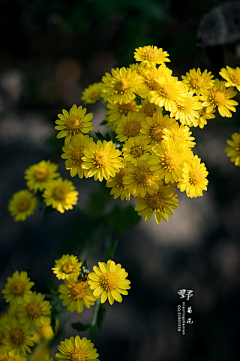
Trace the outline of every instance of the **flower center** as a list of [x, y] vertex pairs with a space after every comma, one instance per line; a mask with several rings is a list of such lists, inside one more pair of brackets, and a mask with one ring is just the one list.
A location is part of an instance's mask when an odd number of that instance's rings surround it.
[[24, 294], [25, 288], [24, 283], [23, 285], [22, 281], [18, 280], [14, 280], [11, 285], [11, 293], [15, 296], [22, 296]]
[[86, 283], [81, 281], [79, 282], [69, 282], [68, 287], [68, 292], [67, 290], [68, 296], [68, 297], [75, 301], [80, 300], [84, 298], [87, 292], [86, 289]]
[[72, 350], [67, 353], [67, 361], [86, 361], [87, 358], [85, 352], [82, 350], [77, 348]]
[[119, 169], [121, 170], [116, 174], [115, 179], [116, 179], [117, 187], [122, 188], [124, 188], [123, 179], [123, 178], [126, 174], [124, 170], [123, 169]]
[[73, 164], [78, 165], [76, 166], [80, 166], [83, 162], [82, 158], [84, 154], [83, 153], [84, 148], [81, 146], [76, 146], [76, 147], [71, 149], [70, 152], [71, 159]]
[[229, 77], [232, 82], [233, 83], [237, 85], [238, 87], [240, 84], [240, 73], [239, 75], [235, 74], [230, 75]]
[[138, 185], [142, 186], [146, 186], [150, 185], [152, 178], [152, 173], [148, 167], [145, 167], [141, 168], [137, 167], [135, 174], [135, 179]]
[[9, 335], [10, 335], [10, 339], [12, 344], [16, 346], [19, 346], [23, 344], [24, 342], [24, 333], [22, 329], [17, 327], [13, 327], [15, 328], [12, 328]]
[[123, 125], [123, 134], [128, 138], [137, 136], [139, 134], [141, 127], [141, 123], [135, 119], [128, 121]]
[[143, 59], [149, 61], [153, 61], [157, 59], [158, 57], [158, 52], [154, 49], [148, 49], [144, 51], [143, 55]]
[[113, 272], [107, 271], [101, 275], [101, 277], [100, 281], [102, 286], [104, 290], [108, 292], [117, 288], [118, 284], [118, 277], [115, 272]]
[[53, 195], [52, 193], [54, 199], [58, 201], [65, 201], [67, 193], [66, 189], [65, 188], [65, 187], [58, 186], [60, 187], [55, 187], [53, 191]]
[[177, 155], [174, 151], [168, 151], [167, 153], [163, 154], [160, 155], [160, 163], [166, 172], [171, 172], [176, 169], [179, 165], [179, 163]]
[[150, 131], [150, 135], [152, 140], [154, 141], [158, 141], [162, 140], [163, 130], [165, 128], [158, 126], [160, 125], [155, 124], [151, 130]]
[[72, 135], [76, 134], [80, 132], [83, 126], [83, 119], [80, 117], [76, 115], [70, 115], [68, 119], [66, 120], [65, 124], [66, 128], [71, 135]]
[[190, 83], [192, 87], [192, 88], [197, 89], [201, 88], [203, 84], [203, 79], [200, 77], [196, 76], [196, 77], [191, 79]]
[[131, 149], [131, 154], [134, 158], [138, 158], [145, 153], [144, 152], [143, 146], [133, 146]]
[[152, 195], [148, 194], [145, 197], [145, 201], [151, 211], [156, 211], [161, 210], [163, 209], [165, 205], [165, 201], [162, 196], [162, 194], [163, 193], [159, 192]]
[[202, 173], [197, 169], [194, 169], [190, 171], [189, 176], [189, 183], [192, 185], [196, 185], [200, 183], [202, 181], [203, 177]]
[[126, 104], [124, 103], [121, 104], [118, 104], [118, 112], [122, 114], [123, 115], [127, 116], [129, 112], [135, 112], [137, 110], [137, 106], [135, 102], [136, 101], [132, 101]]
[[31, 301], [33, 302], [29, 302], [25, 307], [25, 314], [28, 318], [32, 320], [37, 319], [42, 315], [42, 310], [40, 306], [36, 301]]
[[148, 103], [144, 105], [144, 113], [146, 117], [152, 117], [155, 112], [156, 112], [158, 107], [154, 104], [149, 102]]
[[36, 169], [34, 173], [34, 177], [36, 181], [41, 182], [45, 181], [48, 177], [49, 172], [48, 171], [46, 168], [40, 167]]
[[62, 271], [67, 274], [71, 273], [74, 269], [74, 265], [72, 263], [68, 262], [66, 262], [62, 267]]
[[120, 79], [122, 80], [118, 80], [115, 84], [114, 86], [115, 90], [115, 93], [122, 94], [120, 95], [127, 93], [125, 92], [129, 89], [129, 85], [126, 79]]
[[224, 105], [226, 102], [226, 98], [224, 93], [220, 91], [215, 91], [214, 93], [213, 91], [211, 95], [210, 93], [210, 100], [215, 104], [218, 106]]
[[89, 96], [89, 98], [93, 100], [96, 99], [100, 98], [100, 91], [98, 90], [96, 90], [92, 92]]
[[29, 199], [21, 199], [18, 201], [17, 208], [19, 212], [23, 212], [27, 210], [29, 208], [30, 204], [31, 203]]
[[159, 91], [161, 88], [160, 84], [153, 78], [151, 77], [147, 78], [146, 78], [145, 82], [150, 90], [153, 91]]
[[3, 333], [1, 331], [0, 334], [0, 346], [4, 345], [3, 344], [3, 342], [4, 338], [5, 338]]
[[99, 151], [97, 150], [94, 155], [93, 158], [93, 165], [97, 168], [105, 168], [108, 164], [109, 163], [108, 159], [108, 155], [102, 151], [100, 149]]

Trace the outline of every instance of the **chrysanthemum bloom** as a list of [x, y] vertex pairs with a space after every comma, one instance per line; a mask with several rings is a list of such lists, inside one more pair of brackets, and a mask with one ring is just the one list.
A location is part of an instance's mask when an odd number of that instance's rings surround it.
[[59, 279], [63, 279], [64, 280], [78, 277], [82, 264], [83, 263], [78, 260], [77, 256], [66, 254], [67, 255], [63, 255], [60, 259], [55, 261], [55, 267], [51, 269], [54, 271], [52, 272], [57, 275], [55, 276]]
[[58, 180], [54, 180], [49, 183], [46, 188], [43, 194], [45, 204], [48, 206], [51, 206], [59, 211], [60, 212], [64, 214], [65, 210], [73, 209], [73, 205], [76, 205], [78, 200], [78, 193], [70, 180], [64, 180], [61, 178], [56, 179]]
[[9, 317], [9, 319], [4, 324], [4, 326], [6, 330], [6, 337], [4, 341], [9, 351], [15, 351], [15, 353], [25, 356], [27, 352], [28, 353], [32, 353], [30, 347], [34, 345], [33, 341], [32, 340], [32, 331], [29, 326], [31, 325], [27, 322], [23, 324], [16, 318], [14, 317]]
[[123, 178], [126, 174], [125, 170], [126, 166], [126, 161], [123, 161], [123, 166], [115, 176], [110, 178], [107, 182], [105, 187], [112, 188], [110, 194], [114, 196], [112, 197], [116, 200], [119, 196], [122, 201], [125, 199], [129, 201], [130, 199], [130, 193], [125, 187], [123, 183]]
[[93, 295], [93, 293], [89, 286], [87, 281], [78, 280], [78, 278], [77, 278], [70, 280], [66, 280], [64, 283], [59, 286], [59, 291], [60, 293], [59, 298], [63, 300], [62, 305], [67, 308], [70, 312], [74, 312], [76, 310], [77, 313], [81, 313], [83, 311], [84, 307], [84, 306], [88, 308], [95, 303], [96, 299]]
[[226, 81], [225, 84], [226, 87], [234, 86], [235, 87], [240, 91], [240, 68], [238, 67], [237, 67], [234, 69], [228, 66], [226, 66], [226, 69], [224, 68], [223, 67], [219, 73]]
[[191, 198], [201, 196], [203, 195], [202, 191], [207, 189], [208, 180], [206, 178], [208, 174], [208, 171], [207, 171], [204, 163], [200, 163], [201, 159], [196, 155], [189, 161], [185, 163], [184, 163], [182, 171], [182, 177], [179, 182], [178, 184], [178, 188], [179, 188], [181, 192], [186, 191], [187, 196]]
[[194, 126], [196, 127], [198, 124], [197, 120], [199, 117], [198, 110], [202, 109], [203, 107], [202, 103], [198, 101], [200, 99], [196, 96], [193, 96], [193, 93], [189, 92], [183, 96], [183, 97], [177, 101], [177, 108], [172, 111], [170, 115], [172, 117], [180, 121], [183, 125]]
[[23, 272], [15, 271], [12, 275], [12, 277], [7, 277], [7, 282], [4, 289], [1, 291], [6, 302], [10, 302], [11, 307], [14, 307], [26, 302], [27, 298], [31, 295], [32, 292], [30, 290], [31, 288], [34, 284], [34, 282], [30, 282], [30, 278], [28, 278], [27, 272], [21, 271]]
[[62, 114], [58, 114], [59, 119], [54, 122], [58, 125], [54, 128], [61, 131], [57, 134], [57, 138], [61, 138], [65, 137], [65, 144], [67, 144], [71, 139], [73, 135], [81, 133], [88, 133], [94, 129], [91, 122], [90, 122], [93, 117], [93, 113], [86, 114], [87, 109], [80, 106], [78, 107], [74, 104], [72, 108], [71, 108], [69, 112], [64, 109], [62, 110]]
[[27, 185], [29, 189], [35, 191], [39, 190], [42, 191], [46, 186], [47, 182], [51, 181], [53, 179], [58, 178], [60, 174], [56, 171], [58, 167], [58, 165], [54, 163], [53, 164], [50, 160], [46, 161], [44, 160], [40, 162], [29, 167], [25, 172], [25, 178], [27, 181]]
[[64, 159], [66, 159], [65, 164], [66, 169], [71, 171], [70, 172], [71, 177], [77, 176], [75, 175], [78, 174], [79, 178], [83, 178], [84, 175], [87, 176], [87, 171], [82, 168], [83, 159], [82, 159], [84, 155], [83, 152], [85, 148], [86, 150], [93, 141], [93, 139], [87, 135], [79, 134], [73, 136], [70, 142], [62, 148], [62, 149], [64, 153], [60, 156]]
[[142, 128], [140, 132], [140, 137], [141, 139], [145, 139], [152, 143], [151, 144], [151, 145], [158, 144], [162, 141], [162, 138], [164, 129], [169, 129], [170, 131], [171, 127], [177, 122], [172, 118], [171, 118], [167, 115], [163, 116], [163, 114], [161, 113], [155, 113], [154, 112], [153, 117], [147, 117], [142, 123]]
[[144, 197], [147, 193], [152, 194], [158, 190], [159, 182], [159, 177], [155, 176], [152, 170], [150, 170], [150, 166], [148, 163], [148, 158], [145, 160], [138, 160], [136, 166], [128, 161], [127, 168], [125, 168], [126, 176], [123, 177], [123, 183], [125, 187], [129, 192], [135, 196], [139, 196]]
[[148, 139], [142, 139], [138, 137], [128, 139], [124, 144], [122, 150], [124, 159], [131, 162], [136, 165], [137, 164], [137, 160], [141, 160], [146, 159], [147, 155], [148, 156], [151, 149], [151, 145], [148, 143], [150, 143]]
[[158, 106], [157, 105], [152, 103], [147, 99], [143, 99], [141, 102], [142, 106], [142, 108], [138, 111], [143, 112], [145, 118], [148, 117], [153, 117], [153, 114], [156, 113], [162, 113], [163, 108]]
[[52, 327], [50, 323], [44, 323], [42, 326], [33, 330], [33, 337], [32, 339], [34, 343], [38, 343], [42, 340], [49, 341], [54, 338], [54, 332]]
[[174, 142], [179, 142], [181, 143], [183, 147], [190, 148], [192, 148], [197, 144], [194, 142], [195, 138], [191, 136], [192, 132], [191, 132], [189, 127], [184, 125], [177, 122], [175, 122], [171, 127], [170, 129], [165, 128], [163, 131], [163, 136], [161, 137], [165, 140], [170, 140], [168, 139], [172, 138]]
[[207, 113], [211, 113], [213, 109], [217, 107], [220, 115], [223, 117], [232, 117], [232, 113], [230, 112], [236, 112], [236, 108], [234, 107], [238, 105], [239, 104], [235, 100], [229, 99], [234, 97], [237, 93], [236, 91], [233, 91], [233, 88], [226, 89], [225, 83], [224, 81], [220, 81], [216, 79], [213, 87], [205, 94], [200, 98], [203, 102], [203, 106], [208, 108], [206, 110]]
[[225, 149], [227, 156], [231, 158], [231, 162], [234, 162], [236, 166], [240, 166], [240, 132], [238, 133], [236, 132], [232, 134], [232, 140], [227, 140], [227, 144], [230, 146]]
[[145, 215], [145, 221], [148, 222], [151, 218], [154, 212], [156, 222], [159, 224], [161, 222], [162, 218], [166, 221], [168, 221], [168, 215], [166, 214], [174, 215], [173, 208], [178, 208], [178, 200], [176, 199], [177, 195], [167, 186], [160, 185], [158, 190], [156, 193], [149, 195], [151, 194], [147, 193], [144, 198], [140, 197], [133, 198], [138, 204], [135, 208], [139, 216]]
[[120, 157], [121, 153], [118, 149], [115, 149], [115, 144], [111, 141], [108, 142], [104, 140], [103, 142], [98, 140], [97, 143], [90, 143], [89, 148], [84, 150], [84, 155], [83, 159], [82, 168], [87, 169], [88, 171], [88, 177], [94, 176], [94, 180], [102, 181], [104, 179], [108, 180], [112, 177], [114, 177], [117, 172], [122, 168], [122, 158]]
[[182, 141], [174, 142], [172, 138], [162, 141], [160, 145], [155, 145], [152, 149], [154, 153], [149, 158], [149, 163], [151, 171], [157, 176], [161, 179], [164, 179], [166, 183], [173, 183], [178, 182], [182, 175], [182, 167], [184, 162], [188, 160], [188, 159], [192, 154], [191, 150], [183, 146]]
[[51, 350], [47, 343], [41, 343], [41, 344], [37, 346], [34, 350], [34, 352], [31, 356], [31, 360], [34, 361], [54, 361], [52, 360], [54, 359], [50, 358]]
[[117, 135], [117, 139], [121, 142], [123, 142], [130, 138], [135, 137], [139, 135], [141, 129], [141, 125], [144, 118], [143, 114], [135, 112], [134, 113], [130, 113], [129, 112], [127, 116], [122, 116], [121, 122], [118, 123], [120, 124], [116, 127], [115, 131]]
[[185, 92], [184, 89], [182, 82], [178, 81], [178, 77], [167, 76], [163, 76], [161, 80], [161, 82], [159, 82], [159, 89], [157, 90], [151, 91], [149, 97], [150, 102], [162, 107], [164, 106], [166, 110], [171, 112], [175, 110], [177, 108], [176, 101], [177, 103], [181, 99]]
[[11, 351], [7, 351], [0, 353], [0, 360], [3, 361], [26, 361], [26, 357], [23, 356], [18, 354], [13, 350]]
[[103, 76], [102, 81], [104, 83], [103, 88], [103, 96], [104, 100], [111, 102], [123, 103], [128, 103], [137, 96], [135, 96], [136, 91], [140, 86], [142, 81], [141, 77], [138, 75], [137, 71], [133, 71], [129, 68], [122, 67], [123, 68], [112, 69], [111, 74], [107, 73]]
[[126, 279], [128, 273], [122, 268], [120, 264], [116, 265], [114, 261], [108, 260], [107, 264], [103, 262], [98, 262], [99, 267], [95, 266], [93, 268], [93, 272], [89, 274], [89, 279], [88, 283], [93, 291], [93, 294], [96, 298], [101, 299], [101, 303], [105, 303], [107, 299], [111, 305], [115, 302], [113, 301], [122, 302], [122, 298], [121, 294], [125, 295], [129, 294], [128, 293], [127, 289], [130, 289], [130, 281]]
[[208, 112], [207, 114], [206, 109], [208, 108], [204, 107], [198, 111], [199, 117], [195, 121], [199, 127], [199, 128], [203, 129], [206, 124], [207, 124], [207, 120], [215, 118], [215, 109], [212, 110], [212, 112]]
[[171, 61], [167, 58], [169, 54], [161, 48], [159, 48], [156, 46], [148, 46], [140, 47], [135, 49], [134, 56], [135, 60], [140, 62], [145, 65], [149, 67], [153, 66], [151, 65], [161, 64], [165, 62], [169, 62]]
[[49, 315], [51, 314], [51, 306], [49, 301], [46, 301], [44, 295], [40, 293], [33, 292], [27, 299], [27, 301], [23, 304], [19, 306], [19, 310], [18, 317], [21, 323], [29, 322], [32, 327], [37, 328], [35, 327], [40, 327], [45, 323], [49, 323], [51, 319], [50, 319]]
[[161, 85], [163, 77], [171, 77], [172, 71], [172, 70], [168, 68], [164, 63], [157, 68], [155, 67], [148, 68], [141, 66], [140, 66], [138, 71], [142, 78], [142, 80], [141, 87], [138, 88], [136, 92], [141, 98], [149, 98], [150, 95], [152, 91], [161, 91], [162, 87], [162, 85]]
[[118, 121], [122, 118], [123, 115], [126, 116], [131, 112], [131, 113], [136, 112], [141, 108], [141, 106], [137, 106], [136, 101], [132, 100], [128, 103], [112, 103], [108, 102], [107, 105], [107, 110], [105, 110], [106, 115], [106, 119], [108, 122], [108, 126], [113, 126], [114, 128], [118, 125]]
[[102, 94], [102, 90], [103, 86], [102, 82], [98, 82], [90, 85], [86, 88], [84, 90], [82, 94], [81, 100], [85, 102], [84, 103], [88, 104], [95, 103], [101, 99]]
[[59, 361], [98, 361], [98, 357], [99, 355], [97, 352], [96, 348], [94, 348], [94, 344], [89, 340], [85, 337], [81, 339], [78, 335], [75, 337], [70, 337], [70, 339], [65, 339], [65, 341], [61, 341], [59, 346], [58, 347], [58, 351], [59, 349], [60, 353], [56, 353], [55, 358]]
[[28, 216], [32, 215], [37, 205], [37, 198], [28, 190], [21, 190], [17, 192], [13, 195], [13, 196], [9, 202], [8, 207], [8, 209], [12, 217], [13, 216], [14, 217], [14, 221], [25, 221]]
[[200, 95], [207, 90], [208, 90], [213, 87], [214, 83], [213, 77], [212, 73], [207, 71], [206, 68], [202, 73], [199, 67], [196, 71], [196, 69], [190, 69], [190, 71], [186, 73], [186, 77], [184, 74], [182, 77], [182, 82], [186, 85], [187, 89], [194, 93], [198, 95]]

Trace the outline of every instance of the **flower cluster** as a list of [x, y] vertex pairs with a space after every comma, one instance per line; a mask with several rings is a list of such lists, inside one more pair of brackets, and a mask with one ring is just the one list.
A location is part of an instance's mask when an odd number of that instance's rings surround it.
[[66, 210], [72, 209], [73, 205], [77, 204], [78, 193], [70, 180], [61, 178], [59, 173], [57, 171], [58, 165], [48, 160], [49, 161], [42, 160], [42, 161], [29, 167], [25, 172], [26, 185], [29, 189], [21, 190], [14, 194], [8, 205], [9, 212], [13, 216], [15, 221], [25, 221], [27, 217], [31, 215], [37, 207], [37, 203], [43, 203], [47, 206], [50, 206], [58, 211], [62, 213]]

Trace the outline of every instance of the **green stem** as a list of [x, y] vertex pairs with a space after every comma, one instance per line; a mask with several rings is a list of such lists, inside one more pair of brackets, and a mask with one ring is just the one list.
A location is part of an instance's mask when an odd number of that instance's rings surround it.
[[101, 98], [98, 102], [106, 109], [108, 109], [105, 103]]
[[95, 326], [97, 321], [98, 314], [100, 305], [100, 299], [99, 299], [96, 301], [95, 308], [91, 324], [91, 326]]

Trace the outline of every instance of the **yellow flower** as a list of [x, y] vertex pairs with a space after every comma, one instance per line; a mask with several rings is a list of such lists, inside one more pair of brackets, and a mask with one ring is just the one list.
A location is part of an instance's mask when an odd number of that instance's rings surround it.
[[40, 343], [41, 339], [49, 341], [54, 338], [54, 332], [52, 326], [51, 327], [50, 323], [44, 323], [42, 326], [33, 330], [33, 337], [32, 339], [34, 343]]
[[46, 188], [43, 194], [44, 200], [47, 206], [51, 206], [56, 209], [60, 212], [64, 214], [65, 210], [73, 209], [73, 205], [76, 205], [78, 200], [78, 193], [73, 185], [71, 181], [65, 180], [61, 178], [56, 179], [58, 180], [54, 180], [49, 183]]
[[56, 353], [55, 358], [59, 361], [98, 361], [98, 357], [99, 355], [97, 352], [96, 348], [94, 348], [94, 344], [89, 340], [85, 337], [81, 339], [78, 335], [75, 337], [70, 337], [70, 339], [66, 339], [63, 341], [61, 341], [59, 346], [58, 347], [59, 353]]
[[123, 142], [130, 138], [135, 137], [140, 133], [142, 121], [143, 121], [143, 114], [135, 112], [134, 113], [130, 113], [126, 116], [123, 115], [121, 121], [117, 127], [116, 127], [115, 131], [117, 135], [116, 138], [121, 142]]
[[146, 159], [146, 158], [150, 153], [151, 147], [149, 144], [149, 140], [147, 139], [142, 139], [138, 137], [133, 137], [135, 138], [130, 138], [124, 143], [123, 148], [122, 150], [124, 159], [131, 162], [136, 165], [137, 164], [137, 160], [141, 160]]
[[190, 92], [187, 92], [183, 97], [177, 101], [177, 108], [172, 111], [170, 115], [171, 117], [175, 117], [175, 119], [179, 119], [182, 124], [184, 125], [188, 125], [189, 127], [194, 126], [196, 127], [198, 125], [197, 118], [199, 118], [199, 115], [198, 110], [202, 109], [203, 107], [202, 103], [198, 101], [200, 99], [197, 97], [192, 95], [194, 94]]
[[7, 277], [7, 282], [4, 289], [1, 292], [3, 293], [6, 303], [10, 302], [10, 307], [15, 307], [25, 302], [26, 302], [27, 299], [31, 294], [30, 288], [34, 285], [34, 282], [30, 282], [30, 278], [28, 278], [27, 272], [23, 271], [19, 273], [19, 271], [15, 271], [12, 275], [12, 277]]
[[55, 261], [55, 267], [51, 269], [54, 271], [52, 272], [57, 275], [55, 276], [59, 279], [63, 279], [64, 280], [78, 277], [82, 264], [83, 263], [78, 260], [77, 256], [66, 254], [67, 255], [63, 255], [60, 259]]
[[212, 112], [207, 112], [206, 109], [208, 108], [204, 107], [202, 109], [198, 110], [199, 118], [197, 119], [196, 120], [197, 125], [202, 129], [207, 124], [207, 120], [215, 118], [214, 112], [216, 111], [213, 108]]
[[144, 117], [153, 117], [154, 113], [162, 113], [163, 108], [158, 106], [157, 105], [152, 103], [147, 99], [142, 99], [144, 100], [141, 100], [142, 107], [139, 111], [144, 114]]
[[108, 142], [104, 140], [103, 143], [98, 140], [97, 143], [90, 143], [89, 148], [84, 150], [84, 155], [83, 159], [82, 168], [87, 169], [88, 171], [88, 177], [94, 176], [94, 180], [104, 181], [103, 179], [109, 180], [110, 178], [115, 176], [115, 175], [123, 165], [122, 164], [122, 158], [120, 157], [121, 153], [118, 149], [115, 149], [115, 144], [111, 141]]
[[115, 128], [117, 125], [119, 120], [121, 120], [122, 116], [127, 116], [129, 112], [134, 113], [132, 112], [137, 112], [141, 106], [137, 106], [136, 101], [132, 100], [128, 103], [112, 103], [108, 102], [107, 105], [107, 110], [105, 110], [106, 115], [106, 119], [108, 122], [108, 126], [112, 126]]
[[92, 113], [85, 115], [87, 110], [86, 108], [82, 108], [82, 106], [77, 107], [75, 103], [68, 113], [65, 109], [62, 110], [63, 114], [58, 114], [59, 119], [54, 122], [58, 125], [54, 128], [61, 131], [57, 134], [57, 138], [61, 138], [66, 137], [65, 140], [65, 144], [67, 144], [71, 139], [73, 135], [81, 133], [90, 133], [88, 132], [94, 129], [91, 122], [90, 121], [93, 117]]
[[84, 103], [88, 104], [95, 103], [100, 100], [102, 96], [102, 92], [103, 84], [102, 82], [98, 82], [90, 85], [86, 88], [84, 90], [82, 94], [81, 100], [85, 102]]
[[32, 356], [31, 359], [33, 361], [54, 361], [52, 360], [54, 359], [50, 358], [51, 350], [47, 343], [45, 342], [44, 342], [40, 344], [34, 349], [34, 353], [30, 356]]
[[13, 216], [15, 221], [25, 221], [28, 216], [32, 215], [37, 205], [37, 198], [28, 190], [21, 190], [17, 192], [13, 195], [13, 196], [9, 202], [8, 207], [9, 213], [10, 211], [11, 216]]
[[203, 104], [204, 107], [207, 107], [206, 111], [207, 113], [211, 113], [214, 108], [217, 107], [220, 115], [223, 117], [232, 117], [232, 113], [230, 112], [236, 112], [236, 108], [234, 107], [239, 104], [235, 100], [229, 99], [233, 97], [238, 93], [235, 91], [233, 91], [233, 88], [226, 89], [225, 83], [224, 81], [220, 81], [216, 79], [213, 87], [205, 94], [201, 97]]
[[6, 337], [4, 341], [9, 351], [15, 351], [15, 353], [24, 356], [27, 354], [25, 353], [31, 353], [31, 351], [30, 347], [34, 345], [33, 341], [32, 340], [32, 331], [29, 326], [31, 325], [27, 322], [23, 324], [17, 319], [14, 317], [9, 317], [7, 321], [3, 324], [6, 330]]
[[88, 308], [95, 303], [96, 299], [93, 295], [93, 294], [89, 286], [87, 281], [83, 281], [78, 279], [79, 278], [77, 278], [70, 280], [66, 280], [64, 283], [59, 286], [59, 290], [60, 294], [58, 298], [63, 299], [62, 304], [62, 305], [67, 307], [67, 308], [70, 312], [74, 312], [76, 310], [77, 313], [81, 313], [83, 311], [84, 307], [84, 306]]
[[165, 129], [169, 129], [170, 131], [171, 127], [177, 122], [172, 118], [168, 118], [170, 117], [166, 114], [164, 117], [162, 113], [154, 113], [152, 119], [151, 117], [147, 117], [142, 123], [142, 128], [140, 133], [140, 137], [141, 139], [145, 139], [152, 143], [151, 144], [151, 145], [158, 144], [161, 142], [164, 130]]
[[232, 134], [232, 140], [227, 140], [227, 144], [230, 146], [225, 149], [227, 156], [231, 158], [231, 162], [234, 162], [236, 166], [240, 166], [240, 132], [238, 133], [236, 132]]
[[234, 69], [228, 66], [226, 66], [226, 69], [224, 68], [223, 67], [219, 73], [226, 81], [225, 84], [226, 87], [235, 86], [240, 92], [240, 68], [238, 67], [237, 67]]
[[171, 61], [167, 58], [169, 54], [161, 48], [159, 48], [156, 46], [152, 46], [148, 46], [140, 47], [135, 49], [134, 56], [135, 60], [141, 62], [149, 67], [153, 66], [151, 65], [161, 64], [165, 62], [169, 62]]
[[18, 317], [21, 323], [29, 322], [29, 324], [35, 328], [37, 327], [41, 327], [44, 323], [49, 323], [50, 319], [49, 315], [51, 314], [51, 306], [49, 301], [46, 301], [44, 296], [40, 293], [33, 292], [27, 299], [24, 304], [19, 307]]
[[123, 165], [124, 167], [120, 169], [118, 173], [113, 177], [111, 177], [107, 182], [105, 187], [112, 188], [110, 194], [114, 196], [112, 197], [115, 199], [119, 197], [122, 201], [125, 199], [129, 201], [130, 199], [130, 193], [125, 187], [123, 183], [123, 178], [126, 174], [125, 169], [126, 165], [126, 161], [123, 161]]
[[135, 196], [139, 196], [144, 197], [147, 193], [152, 194], [156, 192], [158, 188], [159, 184], [159, 177], [155, 176], [149, 165], [147, 159], [145, 160], [137, 160], [137, 164], [135, 165], [129, 162], [128, 161], [127, 168], [125, 168], [126, 176], [123, 177], [123, 183], [125, 187], [129, 192]]
[[104, 83], [103, 90], [103, 96], [104, 100], [111, 102], [123, 103], [128, 103], [135, 98], [135, 93], [141, 84], [141, 77], [137, 73], [137, 71], [133, 71], [129, 68], [122, 67], [120, 68], [112, 69], [111, 74], [107, 73], [103, 76], [102, 81]]
[[168, 214], [173, 215], [174, 213], [173, 208], [177, 208], [178, 199], [177, 201], [176, 196], [178, 195], [171, 191], [169, 186], [160, 185], [158, 191], [153, 194], [146, 193], [145, 197], [137, 197], [133, 199], [139, 203], [135, 208], [139, 216], [145, 215], [145, 221], [148, 222], [151, 218], [154, 212], [155, 215], [155, 219], [158, 224], [161, 222], [162, 218], [166, 221], [168, 221]]
[[115, 302], [113, 301], [122, 302], [122, 298], [121, 294], [125, 295], [129, 294], [128, 293], [127, 289], [130, 289], [130, 281], [126, 279], [128, 273], [122, 268], [120, 264], [116, 265], [114, 261], [108, 260], [107, 264], [103, 262], [98, 262], [99, 267], [95, 266], [93, 267], [93, 271], [89, 275], [89, 282], [88, 280], [90, 286], [93, 291], [93, 295], [97, 298], [101, 298], [101, 303], [106, 302], [107, 298], [111, 305]]
[[4, 353], [0, 353], [0, 361], [27, 361], [27, 358], [23, 356], [18, 354], [13, 350], [11, 351], [5, 351]]
[[202, 73], [199, 67], [196, 71], [196, 69], [190, 69], [189, 74], [187, 71], [186, 76], [182, 76], [183, 82], [185, 86], [186, 84], [187, 89], [196, 94], [199, 95], [203, 94], [206, 90], [208, 90], [213, 87], [214, 83], [213, 77], [212, 73], [205, 70]]
[[93, 141], [94, 140], [87, 135], [80, 134], [78, 134], [73, 136], [70, 142], [62, 148], [62, 149], [64, 153], [60, 156], [64, 159], [66, 159], [65, 164], [66, 169], [71, 171], [70, 172], [71, 177], [77, 176], [75, 175], [78, 174], [79, 178], [83, 178], [84, 175], [87, 176], [87, 171], [82, 168], [83, 159], [82, 159], [84, 155], [83, 152], [85, 148], [86, 150]]
[[153, 150], [154, 154], [149, 157], [149, 163], [151, 171], [157, 176], [161, 179], [164, 179], [166, 183], [173, 183], [177, 182], [181, 178], [182, 172], [182, 165], [192, 154], [191, 150], [183, 146], [182, 142], [174, 142], [172, 138], [162, 141], [160, 145], [158, 144], [154, 146], [152, 150]]
[[178, 143], [182, 144], [183, 147], [188, 148], [192, 148], [197, 144], [194, 142], [195, 138], [191, 136], [192, 132], [191, 132], [189, 127], [184, 125], [177, 122], [175, 122], [171, 127], [170, 129], [164, 128], [162, 138], [165, 140], [172, 138], [174, 142], [178, 142]]
[[203, 195], [202, 191], [207, 189], [208, 180], [206, 178], [207, 174], [208, 176], [208, 171], [207, 171], [204, 163], [200, 163], [201, 159], [196, 155], [192, 159], [185, 163], [184, 164], [182, 171], [182, 177], [179, 182], [178, 184], [178, 188], [179, 188], [181, 192], [186, 191], [187, 196], [191, 198], [201, 196]]
[[52, 162], [50, 160], [46, 161], [44, 160], [40, 162], [29, 167], [25, 172], [25, 178], [27, 181], [27, 185], [29, 189], [35, 191], [39, 190], [41, 191], [45, 188], [47, 183], [53, 179], [59, 177], [59, 173], [57, 172], [56, 171], [58, 167], [59, 166], [54, 163], [50, 163]]

